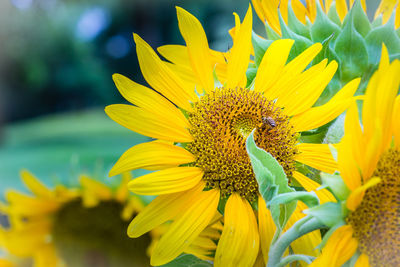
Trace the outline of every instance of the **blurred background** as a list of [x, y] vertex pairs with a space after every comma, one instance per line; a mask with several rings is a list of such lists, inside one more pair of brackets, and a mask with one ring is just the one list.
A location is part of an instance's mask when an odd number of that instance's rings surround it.
[[[166, 44], [184, 44], [178, 28], [175, 6], [181, 6], [196, 16], [202, 23], [207, 35], [211, 48], [222, 51], [226, 50], [233, 45], [227, 31], [234, 26], [233, 10], [243, 19], [250, 1], [219, 0], [221, 1], [201, 0], [172, 1], [168, 0], [25, 0], [1, 0], [0, 5], [0, 194], [10, 187], [20, 190], [24, 190], [19, 178], [19, 171], [25, 167], [48, 184], [61, 183], [76, 183], [76, 177], [81, 172], [89, 173], [100, 179], [110, 180], [105, 174], [124, 151], [134, 145], [147, 139], [120, 126], [107, 117], [103, 110], [106, 105], [125, 102], [119, 94], [111, 79], [112, 73], [120, 73], [141, 84], [146, 84], [139, 69], [132, 33], [137, 33], [154, 48]], [[261, 23], [254, 17], [255, 24], [262, 33]], [[133, 175], [140, 175], [139, 171]]]

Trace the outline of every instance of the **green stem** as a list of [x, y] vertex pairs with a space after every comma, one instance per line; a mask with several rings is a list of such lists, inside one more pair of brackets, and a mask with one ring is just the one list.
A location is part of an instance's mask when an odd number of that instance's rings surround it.
[[293, 241], [302, 236], [315, 230], [321, 229], [322, 228], [326, 228], [326, 226], [318, 221], [315, 217], [306, 216], [298, 221], [289, 229], [277, 239], [275, 243], [270, 247], [269, 254], [269, 258], [268, 262], [267, 267], [275, 267], [280, 266], [283, 255], [286, 250], [290, 245]]
[[298, 261], [303, 261], [309, 264], [314, 260], [314, 257], [311, 256], [294, 254], [295, 255], [290, 255], [283, 258], [278, 266], [279, 267], [283, 267], [291, 263], [291, 262]]

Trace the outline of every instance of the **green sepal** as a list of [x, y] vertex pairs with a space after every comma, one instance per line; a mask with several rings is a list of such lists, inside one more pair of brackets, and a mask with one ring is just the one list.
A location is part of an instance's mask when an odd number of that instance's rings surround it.
[[281, 39], [280, 35], [273, 30], [268, 24], [267, 22], [265, 25], [265, 27], [268, 39], [271, 40], [276, 40]]
[[296, 192], [285, 193], [276, 195], [267, 205], [270, 206], [270, 205], [283, 204], [288, 204], [295, 201], [301, 201], [306, 204], [309, 208], [319, 205], [319, 201], [318, 197], [315, 192], [311, 191], [312, 192], [300, 191], [294, 191]]
[[345, 221], [341, 221], [332, 227], [327, 231], [323, 237], [321, 243], [315, 248], [318, 249], [322, 249], [326, 244], [329, 239], [336, 230], [340, 227], [346, 224]]
[[[294, 189], [288, 186], [288, 180], [282, 167], [276, 159], [269, 153], [257, 146], [254, 140], [254, 130], [248, 137], [246, 141], [246, 149], [249, 156], [256, 179], [258, 183], [260, 194], [267, 204], [274, 196], [284, 193], [294, 192]], [[276, 237], [278, 236], [286, 224], [291, 215], [296, 208], [296, 202], [284, 205], [271, 205], [269, 206], [273, 220], [277, 227]]]
[[346, 185], [340, 175], [336, 174], [333, 174], [321, 173], [321, 179], [322, 183], [321, 188], [329, 188], [329, 189], [337, 199], [343, 201], [347, 199], [351, 192]]
[[183, 254], [179, 256], [172, 261], [164, 265], [161, 266], [164, 267], [210, 267], [214, 265], [210, 262], [202, 260], [192, 255], [187, 254]]
[[329, 10], [327, 15], [329, 19], [340, 27], [341, 27], [342, 24], [339, 16], [336, 9], [336, 4], [334, 3], [333, 2]]
[[354, 25], [352, 19], [348, 19], [346, 24], [344, 26], [343, 31], [339, 35], [336, 41], [335, 46], [335, 51], [338, 56], [340, 60], [339, 66], [341, 71], [341, 82], [347, 82], [356, 77], [362, 75], [368, 66], [368, 54], [365, 41], [361, 35], [355, 30]]
[[252, 32], [252, 42], [254, 50], [255, 55], [254, 60], [255, 65], [258, 66], [259, 66], [266, 51], [269, 47], [273, 41], [271, 40], [267, 40], [263, 38], [258, 36], [256, 33]]
[[323, 11], [321, 7], [319, 2], [317, 2], [317, 12], [315, 20], [312, 26], [311, 27], [311, 35], [313, 43], [317, 42], [321, 42], [327, 39], [328, 38], [335, 39], [339, 34], [341, 30], [341, 28], [336, 24], [330, 20], [329, 19]]
[[383, 21], [382, 16], [383, 15], [379, 15], [376, 19], [373, 20], [371, 24], [372, 28], [374, 28], [382, 26]]
[[304, 214], [310, 215], [314, 217], [323, 224], [329, 227], [332, 227], [337, 224], [343, 222], [343, 218], [342, 207], [340, 203], [330, 202], [329, 202], [324, 203], [324, 204], [312, 207], [303, 211]]
[[341, 114], [329, 127], [324, 140], [324, 143], [334, 144], [339, 143], [344, 135], [344, 123], [345, 115], [343, 114]]
[[356, 0], [356, 1], [350, 12], [351, 14], [352, 12], [352, 17], [355, 29], [364, 37], [371, 31], [372, 27], [367, 15], [363, 9], [360, 0]]
[[299, 21], [294, 13], [293, 9], [292, 8], [290, 4], [288, 7], [288, 27], [294, 32], [309, 39], [311, 39], [311, 35], [309, 27], [308, 27]]
[[292, 47], [289, 55], [288, 60], [289, 61], [296, 57], [305, 50], [313, 44], [312, 41], [302, 36], [297, 34], [289, 28], [287, 26], [280, 13], [279, 11], [279, 20], [281, 28], [282, 35], [282, 39], [292, 39], [295, 41], [293, 46]]
[[395, 30], [394, 21], [394, 16], [392, 16], [388, 22], [384, 25], [377, 27], [370, 31], [370, 32], [366, 37], [367, 50], [369, 55], [369, 62], [374, 65], [378, 64], [381, 56], [382, 43], [384, 43], [387, 48], [390, 55], [400, 53], [400, 39], [397, 35]]

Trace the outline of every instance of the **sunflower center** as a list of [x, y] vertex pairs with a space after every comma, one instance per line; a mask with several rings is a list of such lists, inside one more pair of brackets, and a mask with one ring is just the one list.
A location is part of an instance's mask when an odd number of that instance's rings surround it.
[[359, 247], [362, 252], [369, 256], [370, 266], [400, 266], [400, 238], [399, 234], [400, 230], [400, 151], [391, 149], [381, 156], [376, 169], [373, 175], [382, 178], [381, 182], [375, 186], [368, 189], [365, 194], [361, 203], [354, 212], [351, 213], [348, 219], [348, 223], [352, 225], [354, 230], [354, 234], [359, 243]]
[[287, 175], [291, 176], [295, 166], [294, 156], [297, 152], [295, 145], [298, 137], [290, 123], [287, 116], [282, 113], [280, 108], [275, 107], [273, 102], [268, 100], [260, 93], [241, 88], [230, 89], [224, 88], [216, 88], [212, 93], [204, 95], [194, 106], [193, 112], [189, 114], [189, 121], [191, 125], [190, 131], [194, 139], [186, 148], [197, 157], [195, 165], [203, 169], [204, 173], [203, 178], [209, 188], [216, 188], [220, 190], [222, 198], [236, 192], [251, 202], [256, 200], [258, 185], [253, 172], [250, 160], [246, 151], [246, 139], [252, 131], [256, 129], [254, 136], [256, 144], [261, 148], [272, 154], [284, 169]]
[[61, 256], [66, 262], [68, 266], [128, 266], [135, 262], [135, 266], [148, 266], [149, 259], [146, 255], [146, 250], [150, 242], [150, 238], [148, 234], [136, 239], [132, 239], [127, 236], [126, 232], [129, 222], [122, 220], [120, 215], [123, 208], [122, 204], [114, 200], [100, 202], [98, 205], [92, 208], [85, 208], [82, 204], [81, 200], [76, 200], [70, 202], [65, 205], [55, 214], [52, 232], [55, 245]]

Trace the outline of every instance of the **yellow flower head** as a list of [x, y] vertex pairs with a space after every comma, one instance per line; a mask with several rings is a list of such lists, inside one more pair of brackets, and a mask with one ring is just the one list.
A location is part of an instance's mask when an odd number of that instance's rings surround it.
[[[299, 144], [300, 132], [317, 128], [336, 118], [354, 101], [352, 97], [359, 83], [359, 79], [351, 81], [330, 102], [318, 107], [312, 107], [337, 70], [337, 62], [324, 60], [312, 67], [306, 68], [322, 48], [320, 43], [313, 45], [291, 61], [287, 63], [293, 40], [279, 40], [271, 44], [260, 64], [253, 86], [246, 87], [246, 71], [249, 64], [251, 51], [252, 13], [250, 7], [243, 21], [235, 14], [234, 44], [231, 50], [225, 53], [210, 50], [205, 33], [200, 23], [193, 15], [178, 7], [177, 12], [180, 31], [187, 46], [172, 45], [161, 47], [158, 51], [171, 62], [162, 61], [148, 44], [135, 34], [134, 35], [139, 63], [144, 77], [153, 90], [134, 82], [119, 74], [113, 76], [116, 86], [123, 96], [134, 105], [111, 105], [106, 108], [106, 113], [118, 123], [136, 132], [159, 140], [137, 145], [125, 152], [111, 170], [109, 175], [115, 175], [126, 171], [140, 168], [157, 171], [132, 180], [128, 185], [132, 192], [145, 195], [160, 195], [131, 222], [128, 231], [128, 236], [137, 237], [167, 221], [174, 221], [154, 249], [151, 258], [151, 265], [162, 265], [180, 255], [218, 215], [218, 204], [223, 212], [224, 227], [214, 256], [215, 266], [252, 266], [260, 254], [267, 258], [267, 247], [262, 246], [262, 253], [259, 253], [260, 240], [272, 239], [272, 233], [262, 224], [259, 230], [253, 208], [258, 200], [258, 187], [245, 146], [246, 139], [255, 128], [255, 140], [258, 146], [272, 154], [283, 167], [287, 175], [295, 179], [308, 190], [315, 190], [319, 185], [296, 170], [296, 161], [332, 174], [337, 167], [326, 144]], [[270, 218], [268, 210], [259, 210], [259, 217], [265, 221]], [[318, 237], [306, 245], [298, 246], [300, 250], [307, 248], [312, 252], [313, 244], [318, 241]], [[325, 189], [318, 193], [324, 201], [331, 197]]]
[[345, 124], [345, 134], [338, 148], [338, 160], [340, 172], [343, 180], [351, 192], [347, 198], [346, 205], [349, 210], [345, 226], [341, 227], [332, 235], [323, 251], [322, 256], [315, 261], [315, 266], [325, 266], [324, 263], [333, 262], [333, 266], [340, 266], [352, 256], [357, 249], [362, 253], [357, 262], [358, 266], [400, 266], [400, 243], [398, 235], [400, 231], [399, 197], [400, 193], [400, 96], [397, 96], [400, 83], [400, 61], [396, 60], [390, 63], [386, 47], [383, 45], [381, 61], [379, 68], [372, 77], [368, 84], [362, 111], [362, 127], [360, 124], [357, 106], [353, 105], [347, 113]]
[[[143, 265], [147, 264], [146, 246], [150, 244], [152, 238], [157, 239], [158, 234], [154, 232], [135, 242], [126, 237], [126, 228], [129, 220], [143, 208], [142, 202], [136, 197], [129, 195], [126, 185], [131, 178], [130, 174], [124, 174], [119, 187], [115, 190], [83, 174], [80, 180], [81, 188], [67, 188], [63, 186], [58, 186], [53, 190], [46, 187], [35, 177], [27, 171], [22, 171], [21, 176], [24, 182], [34, 195], [28, 195], [13, 191], [7, 191], [6, 196], [7, 203], [0, 206], [0, 215], [6, 215], [7, 220], [0, 224], [0, 245], [9, 255], [33, 261], [34, 266], [41, 267], [91, 265], [90, 261], [82, 263], [84, 257], [88, 261], [90, 256], [82, 257], [89, 250], [93, 258], [112, 262], [117, 265], [125, 263], [142, 261]], [[122, 248], [124, 254], [118, 254]], [[118, 246], [118, 251], [114, 248]]]
[[[281, 34], [278, 11], [281, 13], [282, 17], [286, 24], [288, 23], [288, 6], [290, 5], [297, 19], [305, 25], [309, 19], [313, 24], [317, 14], [317, 0], [306, 0], [305, 5], [299, 0], [252, 0], [256, 13], [263, 23], [268, 23], [272, 29]], [[400, 9], [398, 7], [399, 0], [382, 0], [375, 14], [375, 19], [382, 14], [382, 22], [385, 23], [389, 20], [395, 10], [395, 26], [396, 28], [400, 27]], [[331, 11], [335, 10], [337, 15], [342, 22], [353, 5], [355, 1], [354, 0], [350, 0], [348, 5], [346, 0], [319, 0], [319, 4], [321, 5], [323, 11], [327, 14]], [[362, 6], [365, 12], [367, 9], [366, 0], [360, 0]]]

